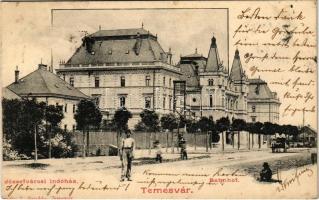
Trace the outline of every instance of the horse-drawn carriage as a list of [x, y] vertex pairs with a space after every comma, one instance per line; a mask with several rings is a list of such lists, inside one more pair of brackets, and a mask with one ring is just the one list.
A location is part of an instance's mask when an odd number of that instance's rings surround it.
[[278, 152], [282, 152], [280, 151], [282, 148], [283, 152], [287, 152], [288, 146], [289, 148], [288, 141], [285, 136], [285, 135], [277, 135], [271, 138], [272, 140], [271, 145], [272, 151], [273, 153]]

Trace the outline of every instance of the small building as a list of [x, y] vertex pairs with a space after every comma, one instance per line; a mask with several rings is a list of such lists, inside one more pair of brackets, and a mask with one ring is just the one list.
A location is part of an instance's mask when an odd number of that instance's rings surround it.
[[53, 73], [47, 70], [47, 66], [43, 64], [39, 64], [38, 69], [29, 74], [22, 78], [19, 78], [19, 71], [20, 70], [16, 69], [15, 74], [15, 82], [3, 89], [3, 98], [9, 99], [26, 98], [32, 98], [40, 102], [46, 102], [47, 105], [53, 105], [60, 106], [64, 114], [64, 118], [61, 123], [61, 128], [69, 131], [75, 129], [76, 125], [74, 118], [74, 114], [76, 110], [76, 106], [81, 99], [85, 99], [90, 98], [77, 89], [73, 87]]
[[299, 135], [300, 141], [303, 141], [303, 143], [306, 143], [304, 144], [310, 147], [316, 147], [317, 143], [317, 139], [318, 135], [317, 136], [317, 131], [314, 129], [309, 125], [308, 126], [304, 126], [302, 127]]
[[249, 79], [249, 83], [248, 104], [248, 122], [264, 122], [279, 123], [279, 109], [281, 104], [276, 92], [272, 92], [268, 86], [266, 82], [259, 78], [257, 79]]

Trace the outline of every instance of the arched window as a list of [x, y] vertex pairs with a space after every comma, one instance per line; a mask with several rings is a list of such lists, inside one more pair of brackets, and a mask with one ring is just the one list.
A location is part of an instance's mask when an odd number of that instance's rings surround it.
[[150, 86], [150, 75], [146, 75], [145, 80], [145, 84], [146, 86]]
[[256, 106], [254, 104], [252, 107], [252, 112], [256, 112]]
[[99, 77], [95, 77], [95, 86], [96, 88], [101, 86], [100, 85]]
[[209, 79], [208, 81], [208, 85], [211, 86], [215, 85], [214, 84], [214, 80], [213, 79]]
[[151, 97], [145, 97], [145, 108], [147, 109], [151, 108]]

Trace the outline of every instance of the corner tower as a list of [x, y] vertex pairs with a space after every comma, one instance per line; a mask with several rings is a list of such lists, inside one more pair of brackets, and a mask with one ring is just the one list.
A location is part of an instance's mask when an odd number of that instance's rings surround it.
[[248, 87], [249, 81], [248, 83], [248, 78], [244, 71], [242, 66], [238, 49], [236, 49], [234, 57], [228, 83], [230, 91], [236, 95], [234, 97], [230, 103], [231, 109], [232, 109], [234, 114], [234, 118], [238, 118], [246, 120], [247, 116], [247, 105]]
[[227, 83], [228, 73], [228, 69], [226, 65], [225, 67], [220, 59], [217, 46], [217, 40], [213, 35], [211, 42], [206, 65], [203, 72], [199, 74], [200, 78], [200, 82], [202, 95], [202, 104], [203, 116], [209, 117], [213, 117], [214, 121], [225, 116], [225, 95]]

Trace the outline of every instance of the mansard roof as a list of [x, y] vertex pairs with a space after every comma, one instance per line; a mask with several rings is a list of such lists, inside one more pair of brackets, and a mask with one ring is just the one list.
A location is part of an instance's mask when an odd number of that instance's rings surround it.
[[205, 70], [207, 72], [213, 72], [222, 71], [227, 72], [227, 71], [226, 67], [224, 67], [220, 60], [219, 56], [216, 42], [216, 38], [214, 36], [211, 41], [211, 44], [207, 60], [207, 62]]
[[73, 87], [53, 73], [43, 68], [40, 68], [22, 78], [18, 80], [18, 82], [10, 84], [7, 88], [19, 96], [48, 96], [65, 97], [79, 99], [90, 98], [84, 94], [79, 90]]
[[243, 79], [245, 76], [245, 74], [242, 67], [240, 58], [239, 53], [239, 52], [240, 51], [236, 50], [230, 74], [230, 79], [234, 81], [239, 81], [243, 80]]
[[198, 71], [196, 71], [200, 69], [196, 69], [196, 66], [199, 66], [195, 63], [197, 62], [183, 62], [185, 63], [180, 63], [176, 66], [180, 68], [180, 73], [181, 71], [182, 75], [180, 78], [182, 80], [186, 81], [187, 88], [188, 87], [196, 88], [199, 87], [199, 80]]
[[151, 34], [147, 31], [141, 28], [142, 29], [131, 29], [109, 30], [101, 30], [97, 32], [83, 38], [83, 43], [76, 51], [66, 64], [81, 64], [86, 65], [91, 64], [118, 63], [151, 62], [158, 61], [167, 62], [167, 53], [163, 50], [161, 46], [158, 42], [156, 37]]
[[97, 37], [95, 38], [102, 37], [113, 37], [130, 36], [135, 36], [139, 34], [142, 35], [150, 35], [155, 36], [148, 31], [142, 28], [134, 28], [132, 29], [124, 29], [106, 30], [100, 30], [94, 33], [89, 35], [88, 37]]
[[198, 67], [199, 72], [203, 72], [205, 68], [207, 59], [201, 54], [199, 54], [197, 53], [197, 49], [196, 49], [194, 54], [187, 55], [185, 56], [181, 56], [181, 58], [180, 63], [183, 64], [191, 64]]
[[259, 78], [257, 79], [248, 79], [249, 85], [248, 84], [249, 89], [248, 96], [248, 100], [264, 100], [269, 99], [278, 100], [277, 95], [275, 92], [272, 92], [265, 81]]

